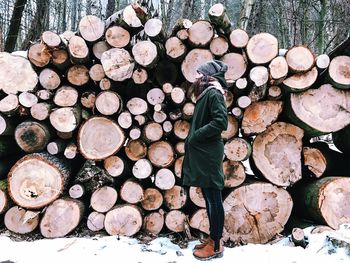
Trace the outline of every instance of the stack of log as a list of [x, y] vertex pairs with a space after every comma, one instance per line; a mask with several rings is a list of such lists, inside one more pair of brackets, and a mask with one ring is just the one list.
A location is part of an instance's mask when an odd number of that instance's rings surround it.
[[[81, 224], [93, 231], [105, 231], [111, 235], [135, 235], [141, 231], [155, 235], [167, 231], [192, 233], [210, 233], [203, 197], [199, 188], [193, 187], [186, 189], [181, 185], [181, 169], [184, 156], [184, 142], [188, 134], [196, 101], [190, 89], [198, 66], [214, 58], [224, 61], [229, 66], [225, 76], [229, 86], [226, 101], [228, 112], [228, 129], [221, 134], [225, 144], [223, 164], [225, 179], [225, 188], [223, 192], [225, 215], [224, 239], [239, 243], [266, 243], [283, 230], [289, 218], [302, 210], [304, 216], [334, 228], [350, 220], [350, 177], [350, 172], [346, 160], [350, 152], [350, 62], [349, 41], [345, 42], [332, 53], [316, 56], [307, 46], [294, 46], [286, 50], [279, 49], [278, 40], [268, 32], [249, 36], [243, 29], [233, 29], [223, 6], [217, 3], [209, 11], [210, 21], [202, 20], [194, 22], [186, 19], [179, 19], [168, 37], [164, 31], [162, 20], [150, 17], [144, 8], [134, 3], [105, 20], [90, 15], [81, 19], [77, 33], [67, 31], [59, 35], [53, 32], [44, 32], [39, 42], [32, 44], [27, 53], [28, 58], [0, 52], [0, 158], [0, 179], [3, 178], [0, 193], [0, 208], [6, 228], [14, 232], [23, 234], [39, 230], [45, 238], [64, 237]], [[343, 153], [330, 150], [327, 143], [309, 141], [325, 134], [333, 135], [334, 143]], [[249, 162], [253, 172], [246, 170]]]

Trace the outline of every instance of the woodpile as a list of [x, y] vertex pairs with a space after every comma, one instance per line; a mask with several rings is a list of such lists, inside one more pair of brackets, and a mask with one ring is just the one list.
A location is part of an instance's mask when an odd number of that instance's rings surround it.
[[[184, 142], [188, 134], [196, 101], [190, 89], [199, 65], [215, 58], [223, 61], [229, 65], [225, 77], [229, 85], [226, 101], [228, 112], [228, 129], [221, 134], [226, 147], [223, 165], [225, 180], [223, 195], [225, 214], [224, 240], [236, 243], [266, 243], [283, 230], [291, 215], [295, 214], [335, 228], [350, 221], [350, 169], [346, 162], [350, 155], [350, 46], [347, 40], [333, 52], [316, 57], [312, 50], [304, 46], [290, 47], [286, 53], [280, 52], [277, 39], [267, 32], [249, 36], [243, 29], [233, 29], [222, 5], [217, 3], [209, 11], [210, 21], [178, 20], [169, 36], [164, 30], [162, 20], [150, 17], [144, 8], [134, 3], [104, 21], [94, 16], [82, 17], [77, 33], [67, 31], [59, 35], [53, 32], [43, 32], [40, 42], [32, 44], [28, 51], [28, 58], [0, 52], [0, 180], [0, 213], [6, 228], [20, 234], [38, 231], [46, 238], [62, 237], [70, 233], [80, 224], [93, 231], [105, 231], [111, 235], [135, 235], [141, 231], [154, 235], [167, 231], [197, 234], [210, 232], [201, 189], [194, 187], [187, 189], [181, 186], [181, 170], [184, 152]], [[342, 153], [331, 150], [326, 143], [317, 142], [330, 135]], [[302, 236], [295, 232], [295, 238], [303, 240]]]

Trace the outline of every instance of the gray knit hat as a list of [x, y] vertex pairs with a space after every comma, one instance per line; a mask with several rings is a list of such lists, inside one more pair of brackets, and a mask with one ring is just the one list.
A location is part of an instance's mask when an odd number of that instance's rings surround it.
[[205, 63], [198, 67], [197, 71], [202, 74], [207, 76], [211, 76], [218, 79], [223, 88], [227, 88], [227, 84], [224, 77], [225, 72], [228, 70], [228, 66], [224, 63], [222, 61], [216, 60], [212, 60]]

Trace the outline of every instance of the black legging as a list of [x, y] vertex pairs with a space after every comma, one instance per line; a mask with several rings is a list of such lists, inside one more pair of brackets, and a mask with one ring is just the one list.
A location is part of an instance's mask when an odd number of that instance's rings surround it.
[[206, 204], [206, 208], [209, 220], [210, 230], [210, 236], [215, 242], [216, 251], [219, 247], [219, 243], [222, 236], [224, 224], [224, 212], [222, 200], [221, 190], [210, 188], [202, 188], [203, 197], [204, 197]]

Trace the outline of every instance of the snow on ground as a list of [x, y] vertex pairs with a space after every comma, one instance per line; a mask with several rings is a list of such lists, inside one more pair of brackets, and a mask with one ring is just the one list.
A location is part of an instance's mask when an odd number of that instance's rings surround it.
[[[47, 263], [61, 262], [70, 263], [74, 260], [85, 263], [92, 262], [101, 262], [105, 263], [114, 262], [125, 262], [129, 263], [134, 262], [170, 263], [181, 262], [201, 262], [193, 258], [192, 253], [193, 246], [199, 241], [191, 241], [186, 249], [182, 249], [177, 245], [171, 242], [169, 238], [161, 237], [153, 240], [147, 245], [134, 238], [110, 236], [99, 236], [87, 238], [69, 238], [43, 239], [31, 242], [21, 241], [19, 242], [11, 240], [8, 236], [0, 236], [0, 263], [7, 260], [20, 263], [24, 262]], [[298, 247], [292, 247], [288, 237], [284, 238], [272, 245], [257, 245], [251, 244], [229, 248], [226, 247], [223, 258], [211, 260], [213, 262], [230, 262], [289, 263], [314, 262], [325, 263], [350, 262], [350, 225], [343, 225], [339, 230], [330, 232], [324, 232], [320, 234], [310, 234], [312, 227], [303, 229], [309, 241], [309, 246], [305, 249]], [[342, 241], [343, 247], [335, 247], [329, 240], [331, 236]]]

